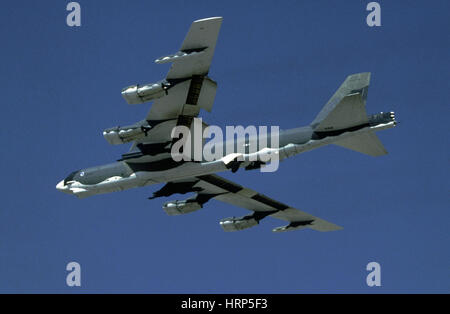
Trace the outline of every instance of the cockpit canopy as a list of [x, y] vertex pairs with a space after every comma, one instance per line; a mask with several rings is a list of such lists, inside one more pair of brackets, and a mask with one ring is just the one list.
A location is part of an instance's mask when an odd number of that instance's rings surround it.
[[73, 181], [75, 176], [81, 171], [79, 170], [75, 171], [74, 171], [67, 176], [64, 180], [64, 184], [66, 184], [70, 181]]

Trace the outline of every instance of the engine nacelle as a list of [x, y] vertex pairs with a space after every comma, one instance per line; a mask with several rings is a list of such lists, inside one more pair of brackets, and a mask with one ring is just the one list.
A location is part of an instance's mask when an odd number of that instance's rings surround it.
[[115, 127], [104, 130], [103, 133], [104, 138], [111, 144], [114, 145], [123, 144], [135, 140], [145, 137], [147, 132], [150, 128], [149, 124], [139, 122], [132, 125], [121, 127]]
[[147, 84], [142, 86], [138, 85], [134, 85], [124, 88], [121, 93], [124, 99], [126, 100], [128, 104], [139, 104], [147, 102], [164, 96], [166, 90], [166, 86], [162, 81], [157, 83]]
[[246, 216], [237, 218], [233, 217], [223, 219], [219, 222], [224, 231], [228, 232], [244, 230], [245, 229], [253, 227], [259, 224], [259, 220], [258, 220], [252, 215], [248, 216]]
[[164, 204], [163, 207], [164, 211], [170, 216], [185, 214], [196, 211], [202, 208], [201, 204], [195, 201], [183, 200], [185, 201], [171, 201]]

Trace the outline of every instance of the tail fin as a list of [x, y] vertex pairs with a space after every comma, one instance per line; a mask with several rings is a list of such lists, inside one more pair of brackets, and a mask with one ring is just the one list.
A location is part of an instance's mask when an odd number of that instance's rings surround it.
[[370, 72], [362, 73], [350, 75], [346, 79], [320, 112], [311, 124], [315, 132], [319, 132], [332, 131], [350, 128], [354, 126], [360, 125], [368, 123], [368, 119], [365, 107], [370, 79]]
[[[370, 72], [349, 75], [346, 79], [313, 121], [311, 125], [315, 132], [326, 132], [344, 130], [357, 126], [369, 124], [369, 118], [367, 115], [365, 106], [367, 97], [370, 80]], [[379, 156], [387, 154], [387, 152], [374, 132], [367, 132], [340, 140], [332, 143], [371, 156]]]

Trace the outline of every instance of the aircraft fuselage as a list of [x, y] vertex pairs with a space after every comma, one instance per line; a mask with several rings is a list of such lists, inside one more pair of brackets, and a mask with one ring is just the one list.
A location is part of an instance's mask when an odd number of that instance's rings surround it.
[[[113, 192], [160, 183], [189, 178], [220, 172], [242, 168], [247, 170], [259, 168], [260, 164], [249, 161], [245, 153], [240, 158], [228, 163], [224, 161], [228, 156], [212, 161], [205, 161], [199, 162], [193, 161], [175, 162], [170, 153], [158, 155], [156, 161], [154, 156], [143, 155], [136, 158], [131, 158], [95, 167], [87, 168], [72, 172], [68, 177], [58, 183], [56, 187], [60, 191], [82, 197]], [[314, 132], [313, 126], [309, 126], [279, 131], [279, 147], [272, 147], [270, 142], [264, 147], [258, 147], [258, 153], [265, 148], [270, 148], [277, 154], [280, 161], [298, 154], [366, 132], [377, 131], [390, 128], [396, 125], [391, 113], [372, 115], [368, 124], [360, 125], [345, 129], [326, 132]], [[245, 143], [245, 139], [241, 139], [236, 143]], [[223, 142], [224, 152], [228, 142]]]

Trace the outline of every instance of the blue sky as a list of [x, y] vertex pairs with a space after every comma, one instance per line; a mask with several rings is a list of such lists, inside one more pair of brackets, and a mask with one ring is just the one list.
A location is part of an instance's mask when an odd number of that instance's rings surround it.
[[[5, 3], [0, 11], [1, 39], [0, 84], [2, 92], [1, 118], [2, 126], [0, 233], [0, 292], [99, 292], [218, 293], [388, 292], [450, 292], [449, 273], [449, 136], [448, 117], [450, 26], [448, 1], [381, 1], [382, 27], [371, 28], [366, 25], [366, 1], [81, 1], [82, 27], [72, 29], [66, 25], [66, 1], [18, 1]], [[165, 76], [169, 66], [153, 64], [155, 58], [177, 51], [192, 21], [211, 16], [224, 16], [210, 75], [219, 85], [212, 114], [203, 113], [204, 121], [218, 125], [278, 125], [283, 129], [309, 124], [348, 74], [371, 71], [372, 78], [367, 105], [367, 112], [395, 111], [400, 124], [395, 128], [378, 134], [390, 154], [374, 158], [333, 146], [325, 147], [285, 161], [276, 173], [245, 172], [225, 173], [226, 177], [283, 202], [343, 226], [343, 231], [322, 234], [311, 230], [274, 234], [270, 230], [284, 222], [268, 218], [257, 227], [236, 233], [223, 233], [218, 223], [221, 218], [246, 214], [246, 210], [215, 201], [208, 203], [205, 209], [189, 215], [170, 217], [160, 208], [165, 199], [146, 200], [159, 185], [79, 200], [56, 190], [55, 184], [73, 170], [115, 161], [129, 146], [110, 146], [102, 136], [102, 129], [142, 120], [150, 105], [128, 106], [120, 94], [121, 88], [133, 84], [157, 81]], [[66, 287], [66, 264], [72, 261], [80, 262], [82, 269], [82, 287]], [[366, 265], [373, 260], [381, 264], [382, 287], [366, 286]]]

